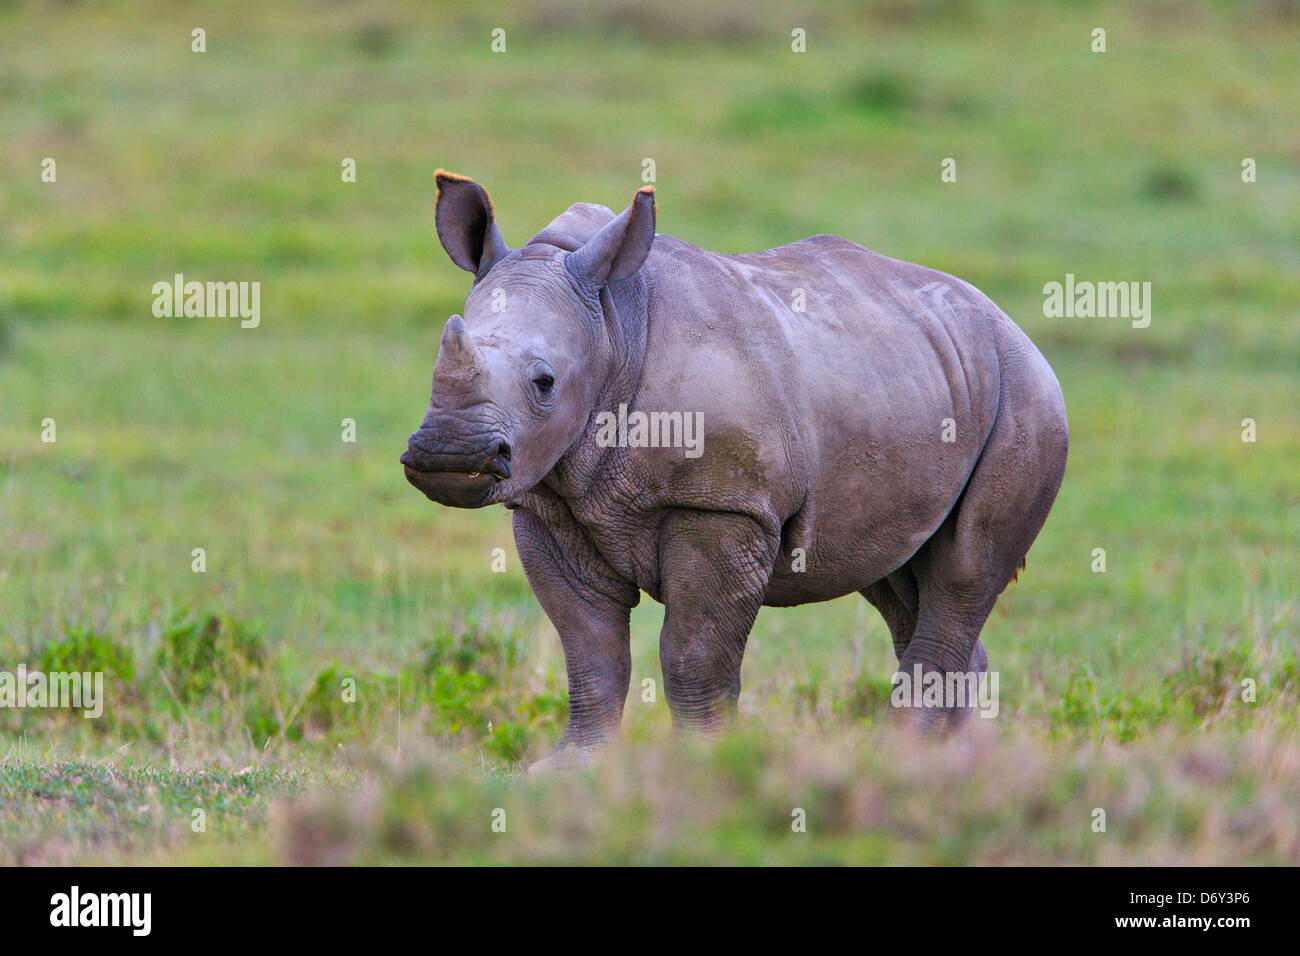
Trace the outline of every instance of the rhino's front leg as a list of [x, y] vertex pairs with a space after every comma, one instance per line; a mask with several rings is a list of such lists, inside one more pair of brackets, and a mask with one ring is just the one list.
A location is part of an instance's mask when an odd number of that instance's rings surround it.
[[548, 757], [534, 765], [534, 769], [566, 763], [585, 756], [618, 733], [631, 674], [629, 615], [640, 594], [635, 587], [619, 578], [575, 525], [554, 527], [521, 506], [513, 512], [513, 529], [517, 549], [530, 585], [560, 637], [565, 656], [570, 700], [569, 723], [560, 742]]
[[779, 536], [767, 533], [754, 519], [738, 513], [683, 511], [674, 512], [663, 528], [660, 552], [660, 569], [665, 617], [660, 640], [660, 655], [666, 697], [677, 729], [712, 732], [723, 728], [734, 719], [741, 687], [740, 672], [746, 641], [763, 599], [773, 567]]

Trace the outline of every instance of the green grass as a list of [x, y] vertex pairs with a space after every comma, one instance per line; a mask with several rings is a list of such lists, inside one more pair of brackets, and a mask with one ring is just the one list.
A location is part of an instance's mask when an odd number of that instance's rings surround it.
[[4, 851], [0, 858], [5, 864], [56, 865], [84, 862], [147, 861], [160, 858], [159, 853], [183, 846], [199, 855], [212, 845], [235, 840], [256, 841], [264, 826], [269, 799], [300, 790], [302, 774], [261, 769], [183, 771], [115, 766], [71, 761], [49, 766], [0, 758], [0, 793], [5, 811], [0, 817]]
[[[1295, 151], [1300, 13], [1293, 4], [1190, 2], [1151, 7], [903, 0], [856, 11], [722, 1], [685, 18], [631, 4], [544, 0], [535, 4], [225, 5], [193, 15], [166, 4], [17, 4], [0, 7], [0, 665], [105, 669], [110, 694], [104, 718], [0, 709], [0, 862], [463, 861], [1298, 862], [1296, 782], [1300, 419], [1300, 155]], [[1000, 731], [937, 744], [894, 740], [881, 690], [895, 663], [884, 623], [859, 599], [761, 613], [745, 658], [742, 732], [712, 750], [674, 745], [661, 692], [643, 703], [640, 682], [660, 679], [656, 641], [663, 610], [647, 599], [634, 613], [628, 753], [558, 781], [526, 781], [515, 771], [559, 737], [566, 709], [562, 651], [514, 556], [508, 513], [437, 510], [406, 485], [396, 459], [423, 409], [441, 322], [461, 308], [469, 277], [447, 261], [433, 232], [434, 168], [470, 173], [490, 188], [507, 241], [517, 245], [577, 199], [625, 207], [648, 156], [656, 162], [660, 230], [714, 250], [747, 252], [824, 231], [962, 276], [990, 294], [1033, 338], [1056, 369], [1069, 405], [1072, 446], [1064, 488], [1018, 582], [1003, 595], [983, 635], [1001, 682]], [[173, 275], [262, 282], [262, 324], [152, 317], [152, 283]], [[1041, 286], [1070, 272], [1082, 279], [1152, 282], [1153, 323], [1043, 317]], [[810, 807], [807, 840], [788, 832], [791, 807]], [[1108, 837], [1089, 829], [1096, 806], [1110, 808]], [[792, 27], [808, 29], [808, 54], [790, 53]], [[208, 30], [208, 53], [189, 52], [192, 27]], [[1109, 53], [1088, 51], [1096, 25], [1107, 28]], [[509, 809], [507, 835], [488, 827], [495, 806]], [[190, 812], [209, 806], [207, 833], [191, 832]], [[494, 26], [507, 29], [508, 53], [489, 52]], [[357, 183], [340, 182], [342, 157], [358, 160]], [[57, 159], [58, 182], [40, 182], [43, 157]], [[940, 182], [942, 158], [957, 159], [957, 183]], [[1258, 160], [1258, 182], [1240, 181], [1244, 156]], [[340, 441], [342, 419], [357, 421], [357, 443]], [[43, 419], [56, 419], [57, 443], [41, 442]], [[1257, 421], [1258, 441], [1241, 441], [1242, 419]], [[192, 549], [206, 549], [206, 572], [191, 571]], [[1093, 549], [1105, 548], [1107, 572], [1092, 573]]]

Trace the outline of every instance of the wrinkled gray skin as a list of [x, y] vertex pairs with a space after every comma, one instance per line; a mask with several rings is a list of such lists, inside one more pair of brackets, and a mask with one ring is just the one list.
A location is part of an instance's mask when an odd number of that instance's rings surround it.
[[[859, 592], [879, 610], [891, 632], [901, 671], [985, 672], [981, 627], [1041, 528], [1062, 480], [1068, 444], [1064, 398], [1051, 368], [1019, 328], [975, 287], [948, 275], [884, 256], [826, 234], [755, 254], [717, 255], [655, 231], [656, 209], [648, 188], [618, 217], [603, 206], [577, 203], [519, 250], [507, 249], [481, 186], [438, 171], [437, 233], [452, 260], [475, 275], [463, 318], [453, 316], [443, 332], [428, 409], [402, 458], [408, 480], [435, 502], [465, 508], [501, 503], [512, 510], [516, 546], [530, 584], [562, 640], [569, 681], [571, 721], [550, 762], [580, 756], [617, 734], [630, 681], [629, 612], [644, 591], [667, 608], [659, 645], [665, 695], [677, 727], [712, 731], [735, 714], [746, 639], [760, 606], [791, 606]], [[704, 454], [688, 459], [683, 448], [598, 447], [596, 412], [616, 412], [621, 402], [631, 410], [703, 412]], [[904, 722], [938, 729], [960, 722], [970, 711], [940, 708], [909, 709]], [[792, 309], [796, 289], [804, 290], [806, 312]], [[943, 441], [946, 418], [955, 422], [955, 441]]]

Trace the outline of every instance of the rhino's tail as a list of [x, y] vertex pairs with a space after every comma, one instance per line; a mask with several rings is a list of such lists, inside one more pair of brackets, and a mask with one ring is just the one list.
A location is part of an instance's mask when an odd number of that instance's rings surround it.
[[1019, 567], [1014, 574], [1011, 580], [1013, 582], [1017, 581], [1021, 571], [1025, 570], [1027, 563], [1027, 554], [1020, 563]]

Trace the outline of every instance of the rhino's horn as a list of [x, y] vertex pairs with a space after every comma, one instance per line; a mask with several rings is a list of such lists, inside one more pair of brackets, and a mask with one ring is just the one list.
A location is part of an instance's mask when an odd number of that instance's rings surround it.
[[482, 359], [461, 316], [453, 315], [446, 324], [442, 333], [439, 352], [435, 368], [435, 376], [443, 378], [453, 377], [460, 378], [473, 377], [482, 367]]

